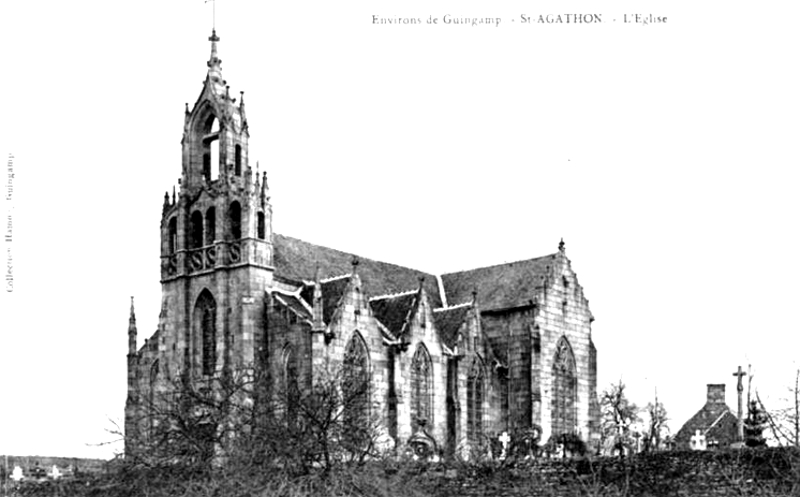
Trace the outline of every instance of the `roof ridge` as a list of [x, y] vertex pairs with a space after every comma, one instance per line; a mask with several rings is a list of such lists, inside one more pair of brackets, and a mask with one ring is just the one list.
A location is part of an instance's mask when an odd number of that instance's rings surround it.
[[545, 259], [558, 255], [557, 253], [554, 253], [527, 259], [521, 259], [509, 262], [498, 263], [491, 265], [478, 267], [464, 270], [451, 272], [447, 273], [442, 273], [441, 276], [446, 276], [464, 273], [467, 273], [483, 269], [487, 269], [494, 268], [502, 266], [508, 266], [521, 263]]
[[412, 295], [418, 292], [419, 288], [414, 290], [410, 290], [402, 292], [399, 292], [381, 295], [369, 298], [369, 302], [391, 298], [396, 298], [404, 296]]
[[473, 304], [470, 302], [462, 302], [464, 303], [457, 304], [450, 306], [444, 306], [439, 308], [433, 309], [433, 312], [442, 312], [470, 306]]
[[320, 283], [327, 283], [341, 279], [348, 278], [353, 275], [351, 274], [353, 273], [348, 273], [340, 275], [331, 277], [330, 277], [323, 279], [320, 280]]

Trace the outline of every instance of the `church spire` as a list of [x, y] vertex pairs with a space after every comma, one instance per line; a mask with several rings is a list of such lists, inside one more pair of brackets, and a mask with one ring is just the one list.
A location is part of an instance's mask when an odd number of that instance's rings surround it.
[[132, 355], [136, 353], [137, 334], [136, 321], [134, 307], [134, 298], [135, 297], [131, 296], [131, 301], [129, 323], [128, 333], [129, 343], [129, 355]]

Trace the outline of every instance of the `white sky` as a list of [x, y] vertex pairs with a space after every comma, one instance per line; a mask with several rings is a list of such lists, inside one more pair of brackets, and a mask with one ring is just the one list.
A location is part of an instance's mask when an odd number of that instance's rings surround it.
[[[776, 402], [791, 382], [797, 364], [799, 253], [797, 184], [800, 98], [796, 48], [800, 42], [789, 2], [733, 2], [408, 2], [252, 2], [221, 0], [216, 9], [223, 73], [235, 95], [244, 90], [251, 135], [250, 157], [269, 173], [276, 232], [437, 274], [553, 253], [561, 236], [596, 317], [592, 332], [599, 352], [599, 389], [622, 377], [635, 403], [647, 404], [657, 387], [675, 430], [704, 403], [706, 383], [727, 382], [729, 406], [736, 408], [734, 369], [754, 365], [754, 386]], [[0, 453], [108, 457], [122, 445], [91, 446], [114, 438], [104, 431], [123, 418], [129, 297], [135, 294], [140, 343], [156, 329], [159, 307], [159, 224], [163, 195], [179, 178], [184, 103], [193, 104], [201, 89], [209, 53], [211, 6], [200, 1], [74, 2], [3, 2], [0, 13], [2, 119], [0, 137], [6, 197], [5, 155], [15, 154], [13, 200], [1, 202], [13, 215], [12, 251], [15, 292], [0, 292], [0, 377], [2, 381]], [[500, 27], [372, 25], [372, 15], [428, 18], [446, 15], [501, 17]], [[603, 25], [520, 25], [519, 14], [602, 13]], [[668, 15], [667, 25], [623, 25], [623, 13]]]

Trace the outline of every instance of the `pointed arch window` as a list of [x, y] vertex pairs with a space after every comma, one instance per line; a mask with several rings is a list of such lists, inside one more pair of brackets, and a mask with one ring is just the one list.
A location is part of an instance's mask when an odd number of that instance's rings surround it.
[[231, 203], [229, 211], [229, 217], [230, 235], [233, 240], [237, 240], [242, 237], [241, 220], [241, 205], [237, 200]]
[[286, 412], [290, 420], [295, 416], [299, 395], [298, 372], [297, 360], [294, 348], [291, 344], [287, 344], [284, 348], [282, 360], [282, 387], [284, 391], [284, 396], [286, 404]]
[[205, 133], [202, 139], [203, 147], [203, 176], [205, 180], [209, 182], [218, 178], [220, 170], [220, 149], [219, 144], [220, 128], [219, 121], [212, 113], [205, 122], [204, 131]]
[[369, 396], [369, 373], [368, 350], [362, 336], [357, 330], [348, 343], [345, 350], [342, 375], [342, 389], [345, 426], [359, 426], [355, 423], [366, 423], [369, 410], [368, 402]]
[[432, 423], [432, 402], [433, 384], [432, 365], [430, 355], [424, 344], [420, 343], [417, 348], [412, 360], [411, 404], [412, 410], [412, 422], [416, 425], [424, 426]]
[[482, 443], [483, 435], [483, 402], [485, 395], [485, 386], [483, 368], [480, 360], [476, 358], [473, 363], [468, 374], [467, 383], [467, 435], [468, 441], [472, 444], [478, 444]]
[[157, 424], [156, 421], [155, 409], [157, 384], [158, 380], [159, 366], [159, 361], [157, 358], [151, 365], [149, 377], [148, 402], [147, 408], [151, 414], [148, 417], [149, 428], [151, 436], [153, 435]]
[[235, 147], [235, 174], [238, 176], [242, 175], [241, 174], [241, 158], [242, 160], [241, 153], [241, 145], [237, 144]]
[[195, 306], [194, 318], [196, 323], [195, 328], [197, 335], [196, 340], [199, 340], [199, 359], [202, 372], [203, 375], [210, 375], [214, 374], [216, 367], [216, 304], [214, 299], [208, 290], [204, 290], [199, 297]]
[[265, 215], [264, 212], [258, 212], [257, 217], [257, 237], [263, 241], [266, 237]]
[[205, 245], [211, 245], [214, 243], [216, 235], [216, 214], [215, 207], [211, 206], [206, 212], [205, 221], [206, 230], [205, 228]]
[[575, 358], [571, 347], [566, 337], [562, 337], [557, 344], [552, 369], [552, 375], [551, 422], [553, 435], [568, 433], [575, 433], [577, 429], [577, 376]]
[[169, 222], [168, 227], [168, 235], [169, 253], [171, 254], [177, 251], [177, 217], [172, 217]]
[[190, 221], [191, 226], [190, 237], [190, 249], [198, 248], [203, 245], [203, 214], [199, 211], [194, 211], [191, 216]]

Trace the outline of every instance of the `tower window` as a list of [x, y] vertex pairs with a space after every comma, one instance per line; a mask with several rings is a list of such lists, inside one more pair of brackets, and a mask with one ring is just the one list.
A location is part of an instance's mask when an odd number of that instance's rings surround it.
[[168, 232], [169, 254], [174, 253], [177, 249], [177, 217], [172, 217], [169, 222], [168, 227]]
[[195, 211], [191, 217], [190, 249], [198, 248], [202, 246], [203, 242], [203, 216], [200, 211]]
[[213, 244], [216, 236], [215, 224], [216, 218], [215, 207], [210, 207], [206, 212], [206, 226], [205, 241], [205, 245], [209, 245]]
[[262, 211], [257, 214], [257, 235], [259, 239], [265, 239], [265, 215]]
[[230, 206], [229, 216], [230, 224], [230, 232], [232, 240], [237, 240], [242, 237], [241, 224], [241, 207], [239, 202], [234, 201]]
[[238, 176], [242, 175], [241, 174], [241, 145], [237, 144], [235, 147], [235, 174]]
[[480, 444], [483, 440], [483, 415], [484, 381], [483, 370], [481, 362], [476, 358], [468, 375], [467, 384], [467, 435], [468, 441], [472, 444]]
[[205, 133], [202, 140], [203, 148], [203, 175], [207, 182], [218, 178], [220, 171], [220, 150], [219, 141], [220, 133], [219, 122], [214, 115], [211, 115], [206, 122], [205, 129]]

